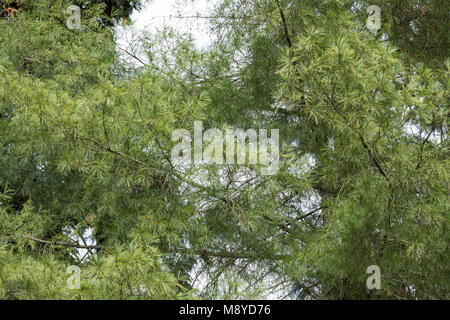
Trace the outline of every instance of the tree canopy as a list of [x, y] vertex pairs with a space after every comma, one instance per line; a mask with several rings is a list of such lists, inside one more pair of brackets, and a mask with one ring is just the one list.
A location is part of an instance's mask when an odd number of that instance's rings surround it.
[[[211, 299], [224, 298], [361, 299], [449, 299], [449, 154], [448, 135], [449, 73], [448, 2], [435, 0], [309, 1], [281, 0], [219, 0], [206, 18], [214, 41], [204, 50], [196, 48], [191, 36], [168, 30], [140, 35], [137, 47], [119, 48], [113, 24], [141, 8], [144, 1], [22, 1], [15, 1], [17, 17], [0, 17], [0, 299]], [[279, 169], [274, 175], [263, 175], [259, 164], [178, 164], [171, 161], [172, 133], [177, 129], [194, 130], [194, 121], [202, 121], [204, 128], [280, 129]], [[66, 25], [68, 6], [75, 4], [82, 8], [82, 30], [70, 30]], [[381, 7], [381, 27], [374, 35], [366, 26], [368, 5]], [[371, 290], [366, 286], [367, 268], [373, 264], [381, 269], [381, 289]], [[80, 267], [81, 288], [72, 290], [66, 283], [70, 264]], [[6, 8], [13, 1], [1, 1]]]

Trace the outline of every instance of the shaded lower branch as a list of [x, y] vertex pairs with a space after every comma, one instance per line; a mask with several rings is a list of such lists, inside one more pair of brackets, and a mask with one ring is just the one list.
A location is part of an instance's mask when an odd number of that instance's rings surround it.
[[102, 246], [94, 245], [82, 245], [68, 242], [52, 241], [40, 239], [32, 236], [26, 235], [22, 235], [23, 238], [34, 241], [40, 243], [52, 245], [58, 245], [62, 246], [78, 248], [83, 249], [100, 249], [104, 248]]

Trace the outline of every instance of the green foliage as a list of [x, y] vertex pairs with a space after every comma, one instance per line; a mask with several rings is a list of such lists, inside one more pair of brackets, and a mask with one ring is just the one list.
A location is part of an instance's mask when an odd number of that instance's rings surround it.
[[[382, 29], [374, 36], [365, 27], [367, 3], [351, 1], [296, 1], [222, 0], [213, 11], [210, 26], [217, 39], [209, 49], [198, 52], [189, 36], [165, 30], [157, 34], [144, 34], [139, 43], [143, 54], [124, 53], [137, 64], [124, 63], [117, 51], [113, 30], [107, 22], [117, 8], [119, 17], [128, 17], [132, 9], [138, 9], [141, 1], [79, 1], [83, 9], [82, 32], [65, 27], [69, 1], [25, 2], [16, 19], [0, 19], [0, 234], [0, 299], [148, 299], [285, 297], [316, 299], [448, 299], [449, 287], [449, 209], [448, 111], [449, 73], [448, 46], [435, 46], [448, 41], [441, 13], [448, 13], [448, 5], [438, 1], [427, 1], [428, 12], [422, 15], [418, 1], [373, 1], [382, 8]], [[172, 132], [180, 128], [192, 130], [194, 120], [202, 120], [205, 128], [280, 128], [280, 166], [276, 176], [263, 176], [258, 165], [177, 165], [171, 162]], [[366, 289], [366, 268], [372, 264], [381, 267], [381, 290]], [[71, 290], [66, 286], [68, 265], [81, 267], [81, 289]], [[105, 2], [113, 10], [105, 15]]]
[[17, 14], [20, 15], [25, 12], [38, 12], [41, 14], [49, 9], [52, 10], [59, 7], [63, 4], [63, 12], [71, 5], [77, 5], [83, 10], [83, 19], [85, 16], [85, 11], [89, 11], [93, 8], [100, 8], [101, 15], [97, 15], [97, 22], [100, 20], [105, 25], [111, 26], [120, 19], [125, 19], [129, 18], [133, 10], [140, 10], [143, 4], [147, 2], [147, 0], [98, 0], [94, 1], [76, 0], [71, 1], [61, 0], [54, 1], [50, 4], [46, 1], [22, 0], [1, 0], [0, 5], [6, 8], [10, 7], [18, 10]]

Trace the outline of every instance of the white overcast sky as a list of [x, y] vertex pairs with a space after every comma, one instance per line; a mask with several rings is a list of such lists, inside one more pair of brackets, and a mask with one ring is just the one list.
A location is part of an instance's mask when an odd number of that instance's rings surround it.
[[196, 45], [199, 48], [207, 47], [210, 42], [207, 30], [207, 19], [183, 19], [175, 18], [175, 16], [194, 16], [198, 14], [205, 15], [215, 2], [214, 0], [199, 0], [191, 1], [169, 0], [150, 0], [143, 8], [140, 12], [136, 11], [132, 14], [131, 18], [133, 25], [125, 27], [118, 27], [119, 34], [122, 32], [136, 32], [144, 30], [149, 31], [153, 33], [163, 28], [163, 26], [170, 26], [181, 32], [188, 32], [192, 34]]

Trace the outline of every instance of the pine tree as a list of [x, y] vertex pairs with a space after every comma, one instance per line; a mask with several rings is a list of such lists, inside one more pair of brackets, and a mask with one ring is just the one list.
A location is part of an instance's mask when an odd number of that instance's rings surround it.
[[[169, 30], [143, 36], [139, 44], [147, 58], [129, 51], [124, 52], [139, 65], [124, 66], [117, 52], [112, 24], [139, 8], [140, 1], [81, 1], [83, 30], [70, 30], [66, 27], [68, 0], [20, 3], [16, 17], [0, 18], [0, 254], [0, 299], [142, 299], [287, 297], [301, 299], [448, 299], [449, 188], [448, 133], [448, 4], [443, 1], [374, 1], [369, 4], [381, 7], [381, 28], [374, 34], [366, 26], [368, 3], [358, 1], [222, 0], [207, 17], [216, 40], [207, 50], [198, 51], [190, 37]], [[202, 120], [204, 128], [280, 129], [280, 165], [276, 175], [262, 175], [260, 165], [178, 165], [171, 160], [172, 134], [179, 127], [192, 131], [195, 120]], [[71, 290], [66, 285], [68, 265], [81, 267], [81, 289]], [[368, 266], [381, 268], [381, 289], [371, 291], [366, 285]]]

